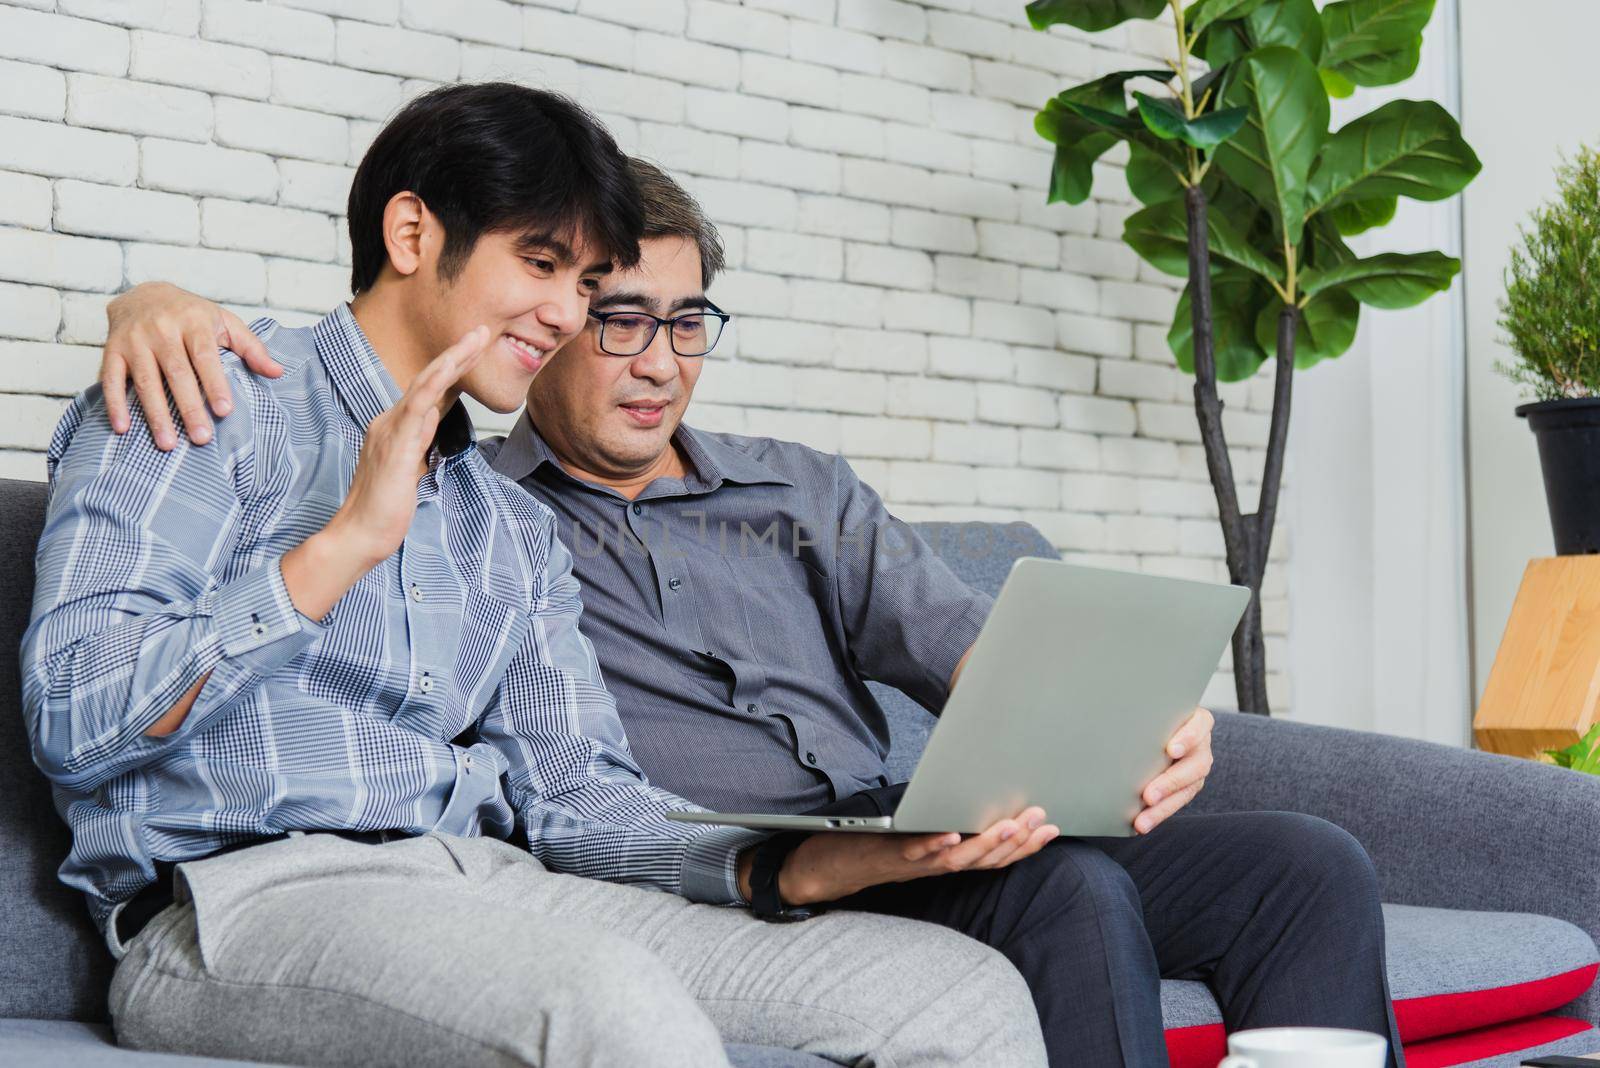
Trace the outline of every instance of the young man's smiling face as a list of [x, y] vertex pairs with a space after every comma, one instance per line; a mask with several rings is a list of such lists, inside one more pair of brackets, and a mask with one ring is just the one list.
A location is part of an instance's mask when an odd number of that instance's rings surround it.
[[[667, 329], [659, 329], [647, 349], [635, 356], [614, 356], [600, 349], [600, 325], [593, 321], [546, 365], [526, 394], [530, 413], [542, 436], [566, 466], [586, 475], [602, 478], [627, 478], [653, 469], [670, 455], [672, 437], [683, 417], [705, 358], [679, 356], [673, 351]], [[665, 319], [707, 308], [700, 254], [694, 241], [677, 235], [642, 239], [640, 263], [633, 269], [613, 272], [602, 280], [589, 306], [596, 312], [642, 311]]]

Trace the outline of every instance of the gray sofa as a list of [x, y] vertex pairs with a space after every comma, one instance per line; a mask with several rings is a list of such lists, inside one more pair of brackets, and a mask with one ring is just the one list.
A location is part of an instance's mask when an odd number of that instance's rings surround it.
[[[1223, 713], [1219, 716], [1216, 769], [1196, 807], [1208, 811], [1287, 809], [1321, 815], [1349, 829], [1375, 859], [1388, 905], [1391, 982], [1413, 1066], [1514, 1065], [1530, 1052], [1600, 1051], [1600, 995], [1590, 989], [1600, 958], [1593, 940], [1600, 931], [1600, 779], [1494, 756], [1397, 739]], [[28, 617], [34, 547], [43, 521], [44, 495], [40, 484], [0, 480], [0, 671], [0, 985], [0, 1065], [194, 1067], [225, 1062], [120, 1050], [111, 1043], [103, 999], [112, 964], [77, 894], [58, 883], [54, 872], [69, 844], [43, 778], [31, 764], [19, 709], [16, 652]], [[920, 530], [966, 581], [993, 592], [1019, 555], [1054, 555], [1042, 537], [1028, 525], [923, 524]], [[1223, 1049], [1221, 1016], [1202, 983], [1168, 981], [1162, 990], [1173, 1068], [1213, 1068]], [[908, 774], [934, 721], [897, 692], [875, 688], [894, 725], [894, 768]], [[823, 1065], [817, 1058], [784, 1050], [734, 1046], [729, 1057], [744, 1068]]]

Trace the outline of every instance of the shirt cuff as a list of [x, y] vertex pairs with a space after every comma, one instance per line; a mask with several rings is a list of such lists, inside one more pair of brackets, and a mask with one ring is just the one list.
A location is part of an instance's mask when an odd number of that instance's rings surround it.
[[743, 905], [748, 903], [738, 889], [738, 858], [741, 853], [769, 837], [771, 833], [735, 827], [714, 827], [688, 843], [680, 879], [680, 890], [683, 896], [700, 903], [728, 905]]
[[286, 662], [322, 633], [321, 627], [297, 611], [284, 582], [279, 559], [274, 559], [218, 587], [212, 594], [213, 617], [223, 657], [259, 675], [267, 673]]

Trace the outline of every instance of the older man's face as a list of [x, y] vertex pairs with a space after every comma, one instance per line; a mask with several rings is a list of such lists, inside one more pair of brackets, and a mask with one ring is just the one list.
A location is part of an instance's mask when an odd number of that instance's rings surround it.
[[[666, 450], [688, 404], [704, 358], [675, 355], [666, 329], [659, 329], [646, 350], [632, 357], [610, 355], [600, 348], [600, 324], [592, 322], [546, 364], [528, 392], [529, 409], [542, 435], [564, 461], [599, 476], [623, 476], [650, 467]], [[645, 312], [665, 319], [706, 307], [699, 252], [692, 240], [674, 236], [644, 239], [639, 264], [632, 270], [616, 272], [603, 279], [589, 306], [596, 312]]]

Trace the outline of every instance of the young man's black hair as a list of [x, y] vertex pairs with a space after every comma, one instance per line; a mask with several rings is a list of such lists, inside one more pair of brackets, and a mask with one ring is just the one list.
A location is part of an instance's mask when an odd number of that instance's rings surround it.
[[515, 230], [568, 242], [578, 234], [598, 253], [625, 267], [636, 264], [643, 217], [629, 163], [603, 125], [575, 102], [557, 93], [499, 82], [446, 86], [410, 101], [374, 140], [353, 177], [347, 212], [352, 248], [352, 292], [359, 294], [372, 286], [388, 258], [382, 235], [382, 216], [391, 197], [405, 190], [415, 194], [441, 222], [447, 239], [438, 264], [446, 281], [460, 269], [483, 233]]

